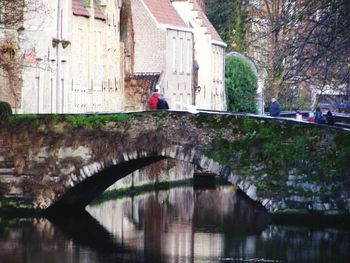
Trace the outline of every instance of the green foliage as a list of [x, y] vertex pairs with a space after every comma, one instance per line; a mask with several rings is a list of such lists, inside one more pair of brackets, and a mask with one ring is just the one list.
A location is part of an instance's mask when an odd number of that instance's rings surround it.
[[[49, 115], [45, 115], [29, 114], [17, 114], [10, 117], [9, 120], [14, 122], [21, 121], [25, 121], [30, 120], [28, 121], [33, 121], [41, 119], [45, 119], [49, 118]], [[52, 116], [54, 116], [53, 114]]]
[[249, 119], [237, 120], [239, 125], [240, 129], [237, 133], [237, 137], [233, 140], [218, 137], [215, 142], [216, 147], [206, 153], [208, 157], [237, 171], [243, 176], [252, 173], [256, 176], [258, 188], [271, 190], [275, 187], [282, 191], [285, 182], [288, 178], [288, 172], [293, 168], [297, 169], [298, 174], [308, 174], [308, 181], [333, 183], [340, 181], [344, 181], [344, 175], [349, 171], [350, 153], [350, 134], [339, 132], [335, 137], [337, 148], [321, 146], [324, 139], [322, 130], [306, 126], [299, 126], [295, 124], [287, 123], [277, 123], [272, 121]]
[[99, 126], [107, 123], [108, 122], [115, 122], [128, 121], [131, 117], [131, 115], [127, 114], [113, 114], [109, 115], [67, 115], [64, 119], [74, 128], [83, 126], [84, 127], [90, 127]]
[[242, 3], [242, 1], [235, 1], [234, 10], [234, 17], [235, 21], [234, 28], [233, 38], [235, 49], [236, 50], [240, 52], [244, 51], [246, 47], [245, 36], [245, 32], [246, 30], [244, 24], [245, 26], [245, 22], [247, 15], [247, 11], [243, 8]]
[[225, 78], [225, 83], [227, 98], [227, 107], [229, 111], [238, 112], [245, 112], [256, 113], [256, 100], [257, 78], [249, 65], [244, 61], [237, 57], [229, 57], [226, 59]]
[[8, 184], [1, 181], [0, 182], [0, 194], [1, 196], [8, 193], [9, 189], [9, 188]]
[[350, 134], [347, 132], [342, 132], [344, 133], [339, 133], [335, 140], [336, 143], [338, 147], [337, 152], [337, 163], [338, 167], [336, 168], [342, 169], [345, 171], [347, 170], [345, 169], [350, 169], [349, 165], [350, 161], [350, 146], [348, 142], [350, 141]]
[[247, 12], [244, 6], [243, 0], [206, 0], [206, 7], [207, 15], [209, 19], [220, 35], [224, 42], [228, 43], [228, 50], [232, 50], [232, 48], [238, 51], [244, 51], [246, 46], [245, 39], [245, 21], [247, 16]]
[[122, 114], [96, 115], [98, 114], [92, 115], [59, 115], [39, 114], [41, 115], [33, 114], [17, 114], [19, 115], [14, 115], [9, 118], [10, 121], [17, 122], [30, 121], [35, 123], [39, 125], [46, 121], [51, 122], [68, 122], [73, 128], [82, 127], [91, 127], [103, 125], [109, 122], [121, 122], [128, 121], [136, 115], [134, 114]]
[[12, 114], [12, 110], [10, 104], [6, 102], [0, 101], [0, 121], [8, 118], [8, 116]]

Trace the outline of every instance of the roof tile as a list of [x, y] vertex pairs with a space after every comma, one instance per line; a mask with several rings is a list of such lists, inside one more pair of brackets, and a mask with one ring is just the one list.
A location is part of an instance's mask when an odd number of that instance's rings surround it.
[[179, 27], [187, 27], [187, 26], [181, 18], [171, 3], [170, 0], [143, 0], [143, 1], [146, 5], [159, 24], [166, 24]]
[[97, 5], [99, 4], [95, 1], [97, 0], [94, 0], [94, 13], [95, 19], [97, 19], [105, 21], [106, 19], [105, 15], [102, 12], [98, 7]]
[[86, 8], [85, 4], [83, 3], [79, 0], [72, 0], [72, 10], [74, 15], [79, 16], [90, 17], [90, 15]]

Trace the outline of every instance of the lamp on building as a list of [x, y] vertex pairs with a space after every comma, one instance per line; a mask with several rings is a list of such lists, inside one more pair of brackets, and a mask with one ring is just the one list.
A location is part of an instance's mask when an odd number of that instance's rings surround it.
[[55, 38], [52, 39], [52, 44], [53, 48], [56, 48], [59, 43], [61, 43], [63, 48], [69, 47], [68, 46], [72, 43], [70, 41], [62, 39], [62, 40]]
[[52, 40], [52, 44], [53, 48], [57, 48], [56, 47], [60, 42], [60, 40], [56, 38], [53, 38]]
[[61, 43], [62, 43], [62, 47], [64, 48], [68, 47], [71, 43], [70, 41], [66, 40], [62, 40]]

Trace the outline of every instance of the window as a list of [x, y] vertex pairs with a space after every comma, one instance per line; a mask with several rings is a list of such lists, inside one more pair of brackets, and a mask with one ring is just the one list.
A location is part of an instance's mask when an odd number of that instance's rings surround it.
[[183, 67], [184, 65], [184, 43], [183, 38], [180, 38], [180, 73], [183, 73], [184, 71]]
[[175, 73], [177, 71], [176, 58], [177, 53], [176, 50], [176, 40], [175, 36], [172, 40], [172, 64], [173, 72]]
[[191, 68], [192, 62], [191, 64], [192, 58], [192, 47], [191, 40], [189, 39], [187, 39], [187, 61], [186, 70], [187, 74], [190, 74], [191, 72]]
[[84, 45], [84, 41], [83, 37], [85, 32], [84, 32], [82, 28], [78, 28], [78, 35], [79, 37], [77, 39], [77, 43], [76, 47], [80, 48], [79, 49], [77, 52], [78, 54], [78, 61], [81, 63], [84, 56], [84, 50], [85, 52], [84, 47], [85, 49]]

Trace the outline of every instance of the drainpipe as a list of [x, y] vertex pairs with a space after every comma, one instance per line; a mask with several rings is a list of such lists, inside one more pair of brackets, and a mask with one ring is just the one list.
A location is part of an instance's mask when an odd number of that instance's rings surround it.
[[56, 113], [60, 113], [61, 111], [61, 79], [60, 81], [61, 76], [61, 72], [60, 54], [60, 50], [59, 45], [61, 41], [61, 35], [60, 37], [61, 29], [61, 0], [57, 0], [57, 20], [56, 31], [57, 29], [56, 36], [57, 42], [58, 42], [56, 46]]

